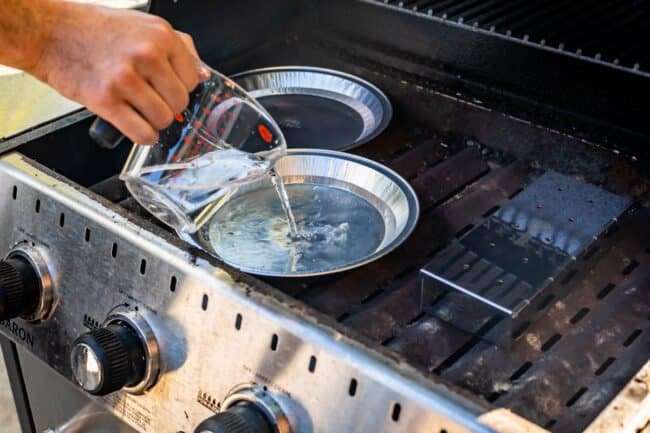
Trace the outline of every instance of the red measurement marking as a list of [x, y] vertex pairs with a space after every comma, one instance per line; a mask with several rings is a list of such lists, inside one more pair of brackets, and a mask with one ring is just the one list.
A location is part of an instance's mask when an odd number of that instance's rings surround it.
[[258, 126], [258, 132], [261, 138], [267, 143], [271, 143], [273, 139], [273, 136], [270, 130], [265, 125], [261, 124], [259, 125]]
[[201, 128], [202, 127], [202, 123], [198, 120], [193, 123], [194, 127], [199, 128]]
[[182, 123], [184, 120], [184, 118], [182, 114], [180, 113], [178, 113], [174, 115], [175, 120], [180, 123]]

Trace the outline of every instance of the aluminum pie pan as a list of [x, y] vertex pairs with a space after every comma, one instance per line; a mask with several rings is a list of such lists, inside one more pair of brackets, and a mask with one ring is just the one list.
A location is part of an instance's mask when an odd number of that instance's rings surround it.
[[[375, 251], [350, 263], [330, 269], [319, 271], [278, 272], [256, 269], [245, 264], [228, 261], [212, 250], [209, 231], [210, 222], [194, 234], [178, 233], [184, 240], [202, 249], [241, 271], [255, 275], [281, 278], [318, 277], [346, 271], [363, 266], [380, 258], [394, 250], [408, 238], [416, 226], [420, 212], [419, 203], [415, 192], [408, 182], [395, 172], [377, 162], [361, 157], [343, 152], [317, 149], [291, 149], [276, 165], [276, 169], [285, 179], [285, 184], [318, 182], [333, 187], [347, 190], [361, 197], [377, 209], [384, 219], [386, 231], [381, 244]], [[267, 178], [239, 188], [233, 195], [231, 200], [254, 189], [269, 186], [271, 181]], [[393, 217], [394, 224], [385, 223]]]
[[286, 66], [251, 70], [235, 74], [232, 78], [263, 105], [280, 126], [290, 148], [311, 148], [335, 150], [348, 150], [370, 141], [381, 133], [388, 125], [392, 116], [392, 106], [386, 95], [374, 85], [358, 77], [335, 70], [314, 67], [294, 66]]

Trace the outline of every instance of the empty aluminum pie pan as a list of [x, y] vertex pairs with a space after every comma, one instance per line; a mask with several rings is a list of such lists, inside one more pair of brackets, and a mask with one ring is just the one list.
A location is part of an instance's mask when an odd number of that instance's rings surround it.
[[251, 70], [234, 75], [231, 77], [263, 105], [280, 126], [290, 148], [303, 147], [336, 150], [347, 150], [360, 145], [374, 138], [386, 128], [392, 116], [392, 107], [386, 95], [374, 85], [358, 77], [338, 71], [321, 68], [298, 66], [286, 66]]
[[[252, 274], [275, 277], [312, 277], [325, 275], [352, 269], [371, 262], [385, 255], [396, 248], [407, 239], [415, 227], [419, 213], [419, 206], [416, 195], [410, 185], [396, 173], [379, 163], [354, 155], [333, 151], [309, 149], [296, 149], [291, 151], [277, 163], [276, 169], [283, 178], [289, 192], [294, 185], [315, 185], [323, 188], [341, 190], [355, 199], [338, 203], [333, 203], [331, 207], [340, 207], [353, 202], [362, 203], [364, 207], [373, 208], [373, 214], [377, 217], [363, 220], [360, 224], [350, 225], [351, 236], [355, 236], [354, 248], [365, 248], [364, 243], [370, 248], [363, 254], [344, 263], [339, 262], [328, 268], [310, 269], [310, 261], [298, 269], [289, 270], [256, 265], [266, 252], [263, 247], [253, 249], [249, 256], [233, 258], [228, 249], [216, 250], [215, 231], [210, 228], [214, 225], [209, 222], [194, 235], [182, 234], [185, 239], [219, 258], [233, 267]], [[237, 199], [265, 188], [269, 189], [271, 184], [269, 178], [265, 178], [239, 188], [229, 200], [234, 203]], [[381, 233], [381, 238], [372, 240], [370, 233]], [[236, 247], [240, 239], [234, 236], [232, 245]], [[371, 227], [371, 223], [384, 227]], [[220, 214], [217, 210], [215, 218]]]

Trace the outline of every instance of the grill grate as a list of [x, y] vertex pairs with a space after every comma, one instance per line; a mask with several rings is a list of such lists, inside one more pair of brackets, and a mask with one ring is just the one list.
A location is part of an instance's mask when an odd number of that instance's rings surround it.
[[650, 41], [647, 30], [647, 24], [650, 19], [650, 3], [638, 0], [591, 2], [584, 0], [562, 0], [551, 2], [532, 2], [521, 0], [449, 0], [427, 1], [365, 0], [369, 2], [394, 7], [401, 10], [475, 29], [541, 48], [549, 49], [598, 62], [644, 75], [650, 76]]
[[[383, 162], [410, 180], [421, 201], [422, 215], [416, 231], [403, 246], [388, 256], [362, 268], [325, 281], [273, 281], [276, 287], [334, 318], [373, 341], [401, 354], [414, 365], [471, 391], [496, 406], [505, 407], [554, 432], [582, 431], [640, 368], [648, 358], [647, 336], [650, 331], [650, 235], [644, 228], [650, 212], [643, 208], [615, 225], [600, 244], [581, 259], [587, 262], [582, 272], [567, 282], [569, 295], [565, 299], [543, 298], [535, 308], [546, 311], [541, 319], [518, 330], [521, 336], [508, 351], [425, 314], [421, 311], [419, 268], [453, 239], [471, 228], [521, 190], [529, 180], [529, 170], [516, 163], [502, 164], [486, 160], [483, 151], [474, 145], [454, 152], [438, 138], [409, 137], [403, 122], [397, 121], [386, 133], [360, 149], [359, 153]], [[121, 205], [146, 216], [131, 200], [127, 198]]]
[[[402, 354], [413, 364], [472, 391], [494, 405], [508, 408], [555, 432], [581, 431], [636, 372], [647, 358], [648, 351], [641, 338], [650, 332], [650, 299], [649, 295], [650, 257], [646, 251], [650, 242], [650, 234], [639, 236], [650, 213], [645, 209], [625, 218], [582, 258], [585, 263], [572, 278], [555, 283], [568, 285], [570, 295], [563, 299], [542, 299], [536, 307], [546, 312], [542, 319], [519, 330], [522, 336], [510, 350], [502, 349], [421, 312], [418, 269], [453, 238], [459, 236], [520, 191], [528, 181], [529, 170], [515, 163], [497, 164], [487, 161], [479, 147], [469, 146], [457, 152], [448, 150], [442, 140], [404, 137], [393, 126], [385, 135], [360, 149], [359, 153], [382, 161], [410, 180], [420, 199], [423, 211], [420, 223], [411, 238], [393, 254], [364, 268], [321, 283], [280, 283], [280, 288], [361, 333], [372, 340]], [[425, 153], [430, 157], [425, 161], [416, 156]], [[418, 160], [419, 164], [405, 163]]]
[[[634, 375], [648, 358], [647, 337], [650, 333], [650, 234], [644, 224], [650, 216], [650, 210], [642, 209], [613, 226], [603, 239], [585, 254], [585, 266], [568, 281], [570, 296], [560, 300], [550, 297], [539, 301], [535, 307], [545, 312], [544, 317], [517, 330], [521, 337], [508, 352], [421, 312], [419, 269], [452, 240], [482, 221], [525, 187], [540, 167], [571, 173], [595, 183], [603, 182], [620, 194], [631, 195], [634, 187], [624, 172], [615, 172], [609, 164], [602, 166], [580, 160], [586, 151], [570, 147], [562, 148], [561, 157], [553, 154], [544, 139], [540, 138], [545, 153], [524, 164], [499, 151], [478, 145], [476, 139], [463, 136], [443, 138], [411, 116], [400, 102], [407, 99], [411, 103], [431, 97], [416, 84], [403, 79], [395, 88], [396, 77], [373, 72], [363, 66], [342, 64], [330, 65], [368, 78], [392, 95], [396, 110], [390, 126], [384, 133], [354, 152], [385, 164], [407, 179], [417, 192], [421, 206], [421, 219], [412, 236], [395, 252], [362, 268], [323, 280], [271, 280], [277, 288], [337, 320], [376, 344], [399, 353], [414, 366], [462, 387], [496, 406], [510, 408], [540, 425], [559, 433], [583, 430]], [[95, 189], [138, 215], [151, 219], [121, 188], [115, 188], [115, 179]], [[357, 385], [350, 383], [349, 394], [357, 393]]]

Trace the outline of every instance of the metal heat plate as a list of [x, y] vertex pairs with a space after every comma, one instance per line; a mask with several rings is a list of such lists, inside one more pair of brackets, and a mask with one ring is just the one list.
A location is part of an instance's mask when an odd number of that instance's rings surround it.
[[[539, 309], [527, 307], [532, 303], [549, 295], [546, 290], [554, 280], [568, 282], [577, 272], [576, 258], [589, 252], [589, 248], [598, 238], [631, 204], [630, 200], [573, 178], [549, 171], [539, 178], [507, 204], [439, 253], [420, 271], [422, 295], [430, 296], [433, 291], [436, 297], [428, 312], [436, 317], [503, 347], [508, 347], [539, 314]], [[553, 292], [553, 297], [560, 298], [565, 294]]]
[[276, 67], [249, 71], [237, 74], [232, 77], [265, 107], [281, 128], [290, 148], [313, 148], [335, 150], [347, 150], [358, 146], [374, 138], [386, 128], [392, 116], [392, 108], [389, 100], [382, 91], [370, 83], [355, 76], [328, 69], [308, 67]]

